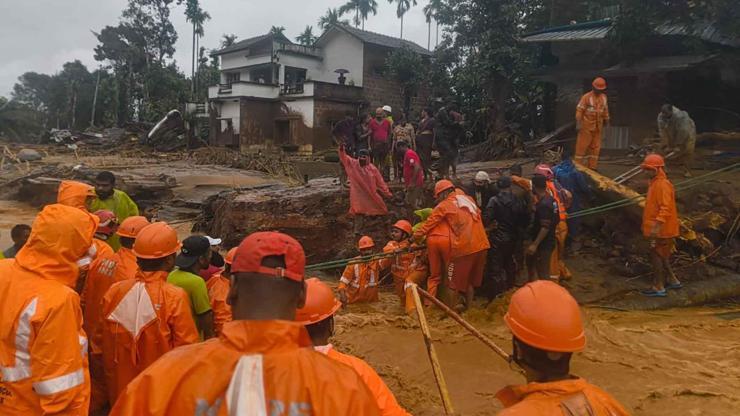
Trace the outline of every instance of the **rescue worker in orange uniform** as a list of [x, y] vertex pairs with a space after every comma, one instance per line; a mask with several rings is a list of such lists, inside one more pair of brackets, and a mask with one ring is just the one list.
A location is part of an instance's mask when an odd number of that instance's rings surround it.
[[543, 175], [546, 179], [546, 184], [549, 195], [555, 200], [558, 208], [559, 221], [555, 230], [555, 234], [556, 244], [551, 256], [550, 265], [550, 279], [556, 281], [561, 279], [568, 280], [572, 279], [572, 274], [566, 265], [564, 260], [568, 233], [567, 217], [567, 209], [569, 208], [572, 197], [571, 193], [562, 187], [555, 179], [554, 174], [549, 165], [545, 164], [540, 164], [535, 167], [535, 174]]
[[411, 223], [405, 220], [399, 220], [391, 228], [390, 233], [391, 239], [383, 249], [383, 253], [393, 253], [397, 252], [398, 254], [392, 257], [382, 259], [380, 262], [383, 270], [390, 268], [390, 271], [394, 284], [395, 291], [400, 300], [401, 306], [405, 306], [406, 302], [406, 280], [409, 276], [411, 271], [411, 265], [416, 254], [410, 251], [411, 246], [410, 237], [412, 233], [412, 227]]
[[329, 341], [334, 334], [334, 316], [343, 304], [337, 300], [331, 288], [317, 278], [306, 279], [306, 301], [304, 306], [296, 311], [296, 321], [304, 325], [312, 341], [315, 350], [329, 357], [354, 369], [369, 389], [376, 401], [380, 410], [380, 414], [384, 416], [410, 416], [397, 402], [393, 394], [375, 370], [363, 360], [354, 356], [337, 351]]
[[[433, 208], [424, 220], [413, 228], [413, 239], [417, 242], [425, 241], [427, 246], [427, 250], [429, 274], [427, 281], [427, 292], [436, 297], [438, 296], [439, 288], [443, 281], [447, 282], [450, 278], [449, 269], [452, 260], [451, 256], [452, 252], [451, 233], [448, 221], [438, 221], [432, 226], [427, 227], [427, 223], [434, 210]], [[434, 196], [435, 200], [440, 201], [440, 196], [441, 192], [449, 188], [450, 185], [454, 187], [450, 181], [442, 180], [435, 183]], [[425, 304], [428, 306], [432, 303], [425, 299]]]
[[103, 409], [108, 401], [105, 385], [103, 366], [100, 357], [101, 350], [95, 339], [94, 335], [103, 321], [102, 310], [102, 301], [103, 297], [112, 284], [116, 281], [114, 277], [115, 263], [115, 252], [104, 242], [116, 232], [117, 227], [115, 213], [105, 210], [99, 210], [94, 213], [99, 222], [94, 241], [96, 245], [102, 252], [97, 254], [84, 277], [84, 287], [81, 293], [80, 299], [83, 312], [83, 328], [90, 338], [89, 349], [90, 349], [89, 362], [91, 381], [91, 393], [90, 408], [91, 412]]
[[224, 324], [232, 320], [232, 313], [230, 305], [228, 303], [228, 294], [230, 289], [231, 267], [237, 248], [235, 247], [228, 251], [224, 259], [224, 268], [221, 272], [213, 274], [206, 282], [206, 286], [208, 290], [208, 294], [214, 316], [214, 329], [216, 336], [220, 335]]
[[678, 280], [670, 264], [670, 257], [674, 248], [674, 239], [679, 236], [679, 222], [675, 199], [675, 191], [665, 172], [665, 161], [659, 154], [648, 154], [641, 165], [644, 172], [651, 178], [646, 198], [642, 224], [643, 235], [650, 241], [650, 257], [653, 269], [653, 287], [641, 293], [650, 297], [667, 297], [666, 289], [679, 289], [683, 287], [682, 283]]
[[58, 414], [71, 415], [88, 415], [90, 388], [87, 353], [87, 338], [82, 326], [83, 319], [79, 296], [75, 291], [79, 274], [79, 261], [87, 256], [98, 224], [97, 217], [78, 209], [58, 204], [45, 206], [35, 219], [29, 239], [14, 259], [0, 260], [0, 415], [18, 416]]
[[512, 335], [513, 349], [512, 358], [525, 372], [527, 384], [507, 387], [499, 391], [496, 396], [506, 408], [499, 412], [497, 416], [561, 416], [565, 415], [584, 416], [625, 416], [629, 415], [622, 405], [606, 392], [582, 379], [570, 374], [570, 362], [573, 353], [585, 349], [586, 340], [579, 305], [566, 289], [551, 281], [542, 280], [529, 283], [515, 292], [512, 297], [504, 320]]
[[598, 77], [593, 80], [592, 84], [593, 90], [583, 95], [578, 103], [575, 116], [578, 133], [575, 150], [575, 160], [579, 163], [591, 169], [597, 169], [600, 151], [604, 124], [608, 126], [610, 119], [606, 92], [607, 84], [603, 78]]
[[138, 269], [137, 258], [133, 251], [133, 246], [138, 234], [142, 229], [150, 224], [146, 217], [140, 216], [131, 216], [122, 221], [117, 231], [121, 247], [116, 251], [114, 259], [115, 263], [114, 270], [114, 281], [116, 282], [135, 278]]
[[87, 211], [89, 206], [96, 197], [95, 191], [93, 186], [77, 181], [69, 181], [65, 180], [60, 183], [57, 196], [57, 203], [73, 207]]
[[232, 264], [231, 289], [229, 297], [234, 320], [224, 325], [220, 336], [198, 344], [179, 348], [165, 355], [141, 374], [129, 385], [112, 410], [111, 416], [220, 415], [345, 415], [372, 416], [379, 415], [379, 409], [371, 393], [353, 369], [311, 349], [311, 341], [304, 327], [295, 321], [296, 310], [304, 306], [307, 288], [304, 281], [305, 255], [302, 246], [292, 237], [276, 232], [258, 232], [248, 236], [239, 246]]
[[[378, 299], [378, 289], [377, 287], [382, 267], [380, 259], [347, 264], [340, 279], [340, 283], [337, 289], [341, 302], [345, 305], [354, 303], [365, 302], [376, 302]], [[358, 243], [358, 249], [360, 253], [360, 257], [371, 256], [374, 252], [375, 244], [372, 238], [368, 236], [362, 236]]]
[[[450, 255], [451, 261], [449, 287], [457, 293], [458, 300], [454, 301], [454, 306], [459, 310], [463, 310], [470, 305], [474, 292], [474, 288], [479, 287], [482, 282], [487, 253], [490, 246], [486, 232], [483, 224], [481, 212], [473, 199], [460, 190], [455, 189], [454, 184], [447, 180], [441, 180], [435, 186], [435, 193], [438, 203], [430, 216], [426, 221], [414, 234], [414, 238], [418, 240], [435, 228], [440, 223], [445, 222], [449, 225]], [[430, 252], [430, 263], [432, 262]]]
[[104, 321], [97, 332], [96, 341], [102, 348], [102, 357], [110, 403], [114, 403], [130, 381], [168, 351], [180, 346], [198, 342], [199, 338], [191, 312], [189, 300], [184, 290], [166, 282], [167, 275], [174, 267], [175, 257], [180, 245], [175, 230], [162, 221], [145, 226], [138, 234], [133, 249], [138, 260], [139, 270], [134, 279], [117, 282], [106, 293], [102, 302]]

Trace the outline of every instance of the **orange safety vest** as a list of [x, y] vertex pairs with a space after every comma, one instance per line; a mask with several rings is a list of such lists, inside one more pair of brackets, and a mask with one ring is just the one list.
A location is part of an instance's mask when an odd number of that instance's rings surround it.
[[102, 300], [102, 313], [105, 318], [96, 336], [95, 342], [101, 344], [104, 370], [110, 403], [114, 403], [129, 382], [165, 353], [179, 346], [195, 343], [199, 341], [199, 335], [192, 317], [189, 298], [184, 290], [166, 282], [168, 272], [145, 272], [139, 271], [134, 279], [123, 281], [113, 284]]
[[272, 320], [259, 321], [233, 321], [224, 325], [221, 336], [201, 343], [176, 349], [167, 354], [147, 369], [131, 383], [112, 409], [110, 416], [227, 415], [351, 415], [375, 416], [380, 414], [376, 401], [358, 374], [351, 368], [310, 349], [312, 343], [304, 327], [296, 322]]
[[45, 207], [35, 220], [28, 241], [15, 258], [0, 261], [0, 415], [37, 415], [46, 414], [87, 415], [90, 395], [87, 349], [88, 340], [82, 326], [83, 320], [79, 297], [74, 290], [79, 274], [79, 263], [89, 252], [97, 225], [97, 218], [79, 209], [54, 203]]
[[577, 106], [576, 113], [576, 120], [581, 122], [581, 128], [590, 131], [600, 131], [604, 122], [610, 119], [607, 96], [603, 93], [598, 96], [592, 91], [582, 96]]
[[582, 416], [629, 416], [628, 412], [610, 395], [604, 391], [580, 378], [544, 383], [530, 383], [526, 385], [514, 386], [509, 386], [498, 392], [496, 396], [506, 408], [498, 413], [498, 416], [561, 416], [565, 415]]
[[547, 180], [546, 185], [550, 195], [551, 195], [556, 202], [558, 207], [559, 217], [560, 221], [562, 222], [566, 221], [567, 217], [567, 208], [565, 203], [562, 199], [559, 191], [552, 180]]
[[375, 260], [365, 263], [348, 264], [345, 269], [340, 279], [339, 290], [346, 290], [348, 303], [365, 302], [374, 302], [378, 300], [378, 290], [377, 286], [380, 278], [381, 265], [379, 260]]

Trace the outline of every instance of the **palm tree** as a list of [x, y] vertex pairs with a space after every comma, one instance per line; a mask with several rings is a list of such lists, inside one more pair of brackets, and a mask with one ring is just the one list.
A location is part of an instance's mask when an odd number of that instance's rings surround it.
[[400, 36], [403, 40], [403, 31], [404, 15], [409, 11], [411, 7], [417, 5], [417, 0], [388, 0], [390, 4], [397, 3], [397, 17], [399, 17], [401, 21], [401, 31]]
[[273, 35], [277, 35], [284, 36], [284, 33], [286, 29], [284, 26], [272, 26], [269, 33]]
[[236, 43], [237, 35], [233, 34], [223, 34], [222, 36], [221, 45], [222, 49], [232, 45]]
[[437, 20], [441, 7], [441, 0], [430, 0], [429, 2], [423, 9], [428, 25], [428, 50], [431, 50], [431, 20], [434, 19], [436, 24], [436, 44], [438, 47], [439, 41], [438, 42], [439, 35], [439, 25]]
[[196, 43], [204, 34], [204, 29], [203, 24], [211, 18], [208, 12], [205, 11], [200, 7], [199, 0], [187, 0], [185, 13], [186, 17], [186, 21], [191, 22], [193, 26], [193, 34], [192, 55], [191, 70], [192, 90], [195, 94], [196, 86], [195, 78], [196, 64], [196, 55], [197, 47]]
[[296, 37], [296, 41], [301, 45], [306, 46], [312, 46], [315, 42], [317, 38], [313, 33], [313, 27], [307, 25], [304, 31], [300, 35]]
[[370, 13], [377, 15], [378, 4], [376, 0], [350, 0], [339, 8], [340, 17], [351, 12], [355, 12], [354, 22], [356, 26], [362, 25], [362, 29], [364, 30], [365, 21], [366, 21]]
[[339, 11], [335, 8], [329, 8], [324, 16], [321, 16], [318, 22], [319, 28], [325, 31], [334, 25], [341, 24], [349, 25], [349, 21], [345, 19], [340, 19], [340, 15]]

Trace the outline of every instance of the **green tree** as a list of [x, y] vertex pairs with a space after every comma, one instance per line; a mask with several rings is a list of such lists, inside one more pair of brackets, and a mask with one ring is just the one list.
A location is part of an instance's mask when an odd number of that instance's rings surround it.
[[355, 13], [354, 19], [353, 19], [355, 26], [359, 27], [360, 25], [364, 31], [366, 21], [370, 13], [377, 15], [378, 4], [376, 0], [350, 0], [339, 8], [339, 15], [342, 16], [349, 13]]
[[284, 26], [272, 26], [269, 33], [273, 35], [285, 36], [284, 35], [284, 33], [286, 29]]
[[192, 58], [191, 67], [192, 89], [194, 96], [196, 93], [197, 84], [196, 79], [196, 52], [198, 49], [196, 44], [204, 34], [204, 22], [210, 19], [210, 14], [202, 9], [198, 0], [186, 0], [186, 20], [192, 23]]
[[400, 38], [403, 39], [404, 15], [410, 10], [412, 6], [417, 6], [417, 0], [388, 0], [388, 2], [392, 4], [395, 3], [396, 5], [396, 13], [401, 22]]
[[238, 36], [234, 34], [223, 34], [222, 36], [221, 45], [220, 43], [221, 48], [225, 48], [234, 44], [235, 43]]
[[9, 100], [4, 97], [0, 96], [0, 136], [11, 138], [15, 141], [27, 141], [29, 135], [35, 135], [39, 133], [39, 113], [32, 107], [15, 100]]
[[407, 47], [405, 46], [395, 50], [387, 57], [385, 65], [385, 71], [388, 76], [400, 85], [403, 102], [403, 108], [404, 114], [408, 115], [410, 111], [411, 99], [415, 96], [425, 80], [427, 75], [425, 70], [426, 66], [422, 57]]
[[307, 25], [304, 31], [300, 35], [296, 37], [296, 41], [300, 44], [304, 46], [312, 46], [315, 42], [317, 38], [313, 33], [313, 27]]
[[437, 15], [442, 6], [442, 0], [429, 0], [429, 2], [423, 9], [426, 21], [428, 25], [428, 50], [431, 50], [431, 24], [433, 19], [435, 20], [436, 32], [436, 39], [435, 48], [439, 43], [439, 25], [437, 21]]
[[349, 21], [345, 19], [340, 19], [340, 14], [337, 8], [328, 8], [326, 14], [320, 17], [318, 23], [318, 27], [324, 31], [335, 25], [342, 24], [348, 25]]

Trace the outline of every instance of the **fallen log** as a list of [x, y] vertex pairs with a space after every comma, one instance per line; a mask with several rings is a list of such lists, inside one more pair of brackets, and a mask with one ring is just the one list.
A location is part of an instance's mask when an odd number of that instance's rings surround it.
[[[578, 170], [584, 174], [591, 186], [592, 191], [600, 201], [616, 201], [628, 199], [633, 199], [637, 202], [620, 208], [620, 211], [626, 215], [625, 219], [627, 223], [626, 228], [631, 224], [635, 229], [635, 233], [641, 232], [639, 228], [642, 220], [642, 215], [645, 204], [645, 198], [640, 194], [629, 187], [618, 183], [611, 179], [576, 162], [575, 164]], [[688, 243], [692, 246], [700, 250], [702, 254], [707, 255], [714, 249], [714, 245], [701, 233], [694, 230], [692, 226], [692, 221], [684, 216], [679, 215], [680, 229], [680, 235], [679, 239]]]

